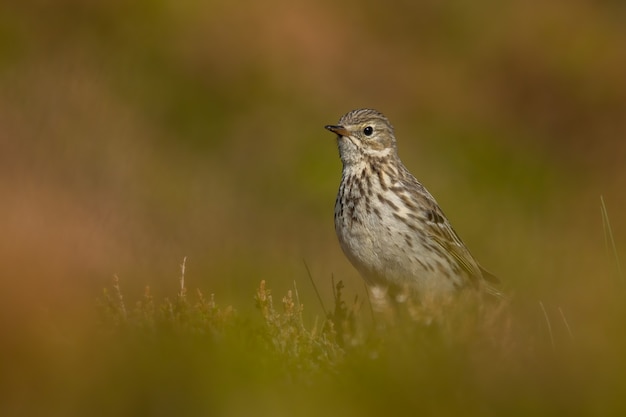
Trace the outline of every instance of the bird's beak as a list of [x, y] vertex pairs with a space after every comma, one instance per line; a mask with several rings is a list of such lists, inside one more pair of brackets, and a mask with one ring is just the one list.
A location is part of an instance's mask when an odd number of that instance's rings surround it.
[[345, 127], [338, 125], [328, 125], [324, 127], [330, 131], [340, 136], [344, 136], [348, 137], [350, 135], [348, 131]]

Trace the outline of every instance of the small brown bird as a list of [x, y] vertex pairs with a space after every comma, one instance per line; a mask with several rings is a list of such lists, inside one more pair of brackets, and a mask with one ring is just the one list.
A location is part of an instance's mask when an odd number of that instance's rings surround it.
[[324, 126], [330, 131], [336, 134], [340, 157], [343, 164], [342, 177], [335, 205], [334, 219], [336, 232], [341, 246], [346, 256], [370, 286], [386, 288], [392, 295], [406, 292], [423, 297], [435, 298], [450, 295], [462, 289], [470, 288], [496, 295], [501, 294], [486, 282], [497, 282], [496, 278], [479, 265], [456, 233], [433, 197], [426, 189], [407, 169], [399, 159], [393, 127], [384, 115], [373, 109], [358, 109], [345, 114], [336, 125]]

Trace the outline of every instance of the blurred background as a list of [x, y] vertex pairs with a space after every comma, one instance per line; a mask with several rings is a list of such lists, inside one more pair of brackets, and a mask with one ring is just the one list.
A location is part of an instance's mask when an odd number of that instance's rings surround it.
[[[3, 358], [17, 369], [38, 355], [40, 329], [65, 341], [90, 324], [95, 300], [116, 273], [129, 299], [149, 285], [157, 296], [177, 290], [180, 262], [187, 256], [187, 286], [216, 294], [217, 300], [243, 311], [254, 308], [253, 291], [263, 278], [279, 293], [297, 284], [310, 318], [322, 313], [307, 276], [305, 261], [324, 299], [331, 303], [331, 277], [345, 281], [347, 294], [365, 294], [362, 281], [341, 252], [334, 233], [333, 208], [341, 170], [334, 136], [322, 128], [353, 108], [372, 107], [385, 113], [395, 126], [401, 158], [410, 170], [429, 188], [476, 257], [502, 279], [504, 290], [532, 304], [540, 300], [553, 310], [560, 306], [581, 338], [604, 349], [602, 334], [621, 328], [607, 299], [624, 291], [615, 255], [605, 244], [600, 197], [604, 198], [619, 255], [626, 247], [626, 4], [619, 1], [560, 0], [549, 2], [342, 1], [270, 0], [255, 2], [31, 0], [0, 5], [0, 329], [5, 334]], [[7, 382], [5, 393], [25, 393], [31, 385]]]

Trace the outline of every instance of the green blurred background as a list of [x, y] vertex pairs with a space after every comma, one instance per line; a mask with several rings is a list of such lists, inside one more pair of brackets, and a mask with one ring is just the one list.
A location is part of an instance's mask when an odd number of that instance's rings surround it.
[[46, 354], [47, 343], [68, 343], [80, 352], [82, 328], [92, 326], [95, 300], [116, 273], [129, 299], [149, 285], [157, 296], [176, 291], [181, 260], [187, 255], [187, 286], [216, 294], [217, 300], [241, 311], [252, 310], [255, 286], [264, 278], [280, 294], [296, 282], [310, 318], [322, 314], [304, 268], [305, 261], [324, 298], [330, 304], [331, 276], [345, 281], [348, 294], [364, 294], [362, 281], [341, 253], [334, 234], [332, 212], [341, 169], [333, 136], [322, 128], [355, 107], [373, 107], [385, 113], [396, 127], [402, 161], [433, 193], [480, 263], [501, 277], [506, 291], [531, 304], [541, 301], [551, 308], [561, 307], [584, 344], [620, 356], [614, 341], [605, 338], [623, 331], [624, 318], [607, 299], [623, 293], [614, 255], [606, 249], [599, 200], [604, 195], [618, 252], [626, 248], [626, 3], [619, 1], [556, 0], [551, 2], [342, 1], [128, 1], [37, 0], [1, 3], [0, 12], [0, 235], [2, 362], [6, 362], [2, 381], [5, 409], [16, 411], [34, 388], [27, 369], [58, 360]]

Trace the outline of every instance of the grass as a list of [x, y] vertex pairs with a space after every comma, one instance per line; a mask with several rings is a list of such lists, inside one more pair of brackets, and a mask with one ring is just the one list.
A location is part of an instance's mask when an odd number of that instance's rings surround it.
[[606, 207], [603, 196], [600, 197], [601, 205], [601, 210], [603, 230], [605, 238], [605, 242], [607, 254], [614, 259], [617, 276], [623, 286], [624, 284], [624, 277], [622, 271], [621, 264], [611, 226], [608, 213]]
[[[564, 374], [576, 374], [568, 352], [571, 345], [555, 344], [552, 333], [548, 337], [535, 327], [526, 325], [531, 321], [523, 310], [509, 302], [477, 303], [469, 299], [456, 299], [454, 304], [430, 306], [405, 304], [392, 311], [372, 311], [357, 300], [348, 304], [344, 300], [345, 289], [341, 281], [335, 284], [334, 305], [326, 317], [307, 318], [296, 287], [276, 298], [265, 281], [261, 281], [253, 296], [258, 315], [244, 318], [231, 306], [218, 306], [213, 295], [208, 297], [198, 290], [190, 294], [185, 284], [183, 263], [179, 292], [172, 297], [156, 302], [149, 290], [130, 309], [116, 277], [98, 301], [101, 315], [100, 340], [106, 345], [123, 346], [118, 372], [126, 378], [135, 379], [139, 362], [142, 372], [158, 375], [156, 379], [140, 377], [140, 384], [145, 397], [139, 408], [149, 409], [151, 400], [163, 401], [178, 413], [198, 415], [204, 414], [283, 415], [291, 407], [297, 407], [296, 415], [317, 415], [327, 412], [342, 415], [376, 415], [381, 413], [426, 412], [439, 414], [490, 415], [539, 413], [570, 412], [576, 408], [569, 391], [577, 384], [562, 385]], [[189, 391], [167, 399], [159, 397], [163, 382], [171, 378], [178, 381], [171, 389]], [[126, 398], [111, 409], [119, 414], [130, 414], [129, 402]], [[103, 350], [101, 356], [105, 361], [110, 354]], [[549, 385], [558, 381], [561, 387]]]
[[[535, 302], [512, 295], [504, 300], [480, 300], [465, 294], [448, 301], [416, 304], [409, 300], [391, 308], [372, 299], [360, 300], [341, 281], [333, 282], [332, 305], [326, 305], [317, 287], [298, 288], [296, 283], [283, 294], [275, 294], [265, 279], [249, 291], [249, 302], [255, 309], [219, 304], [219, 296], [198, 289], [190, 290], [186, 259], [182, 262], [176, 290], [170, 296], [156, 297], [148, 286], [138, 298], [123, 293], [124, 281], [116, 275], [97, 300], [98, 320], [65, 339], [47, 333], [23, 346], [36, 346], [38, 355], [21, 354], [30, 360], [23, 368], [18, 356], [13, 366], [25, 370], [19, 381], [33, 384], [27, 392], [36, 395], [36, 402], [14, 397], [2, 405], [3, 415], [172, 415], [350, 415], [413, 414], [482, 416], [491, 415], [620, 415], [626, 408], [620, 396], [626, 363], [622, 355], [626, 342], [619, 331], [606, 332], [626, 317], [620, 298], [608, 308], [612, 317], [598, 314], [588, 322], [572, 321], [564, 309], [543, 301]], [[322, 305], [323, 317], [313, 315], [301, 302], [301, 291], [314, 293]]]
[[[300, 291], [295, 284], [284, 295], [275, 296], [264, 279], [251, 294], [257, 314], [244, 316], [231, 306], [219, 306], [214, 295], [206, 296], [201, 290], [188, 291], [183, 260], [177, 294], [157, 302], [148, 290], [130, 307], [117, 276], [99, 299], [98, 359], [114, 365], [100, 374], [101, 390], [86, 390], [97, 401], [107, 397], [105, 411], [116, 414], [195, 415], [373, 415], [405, 413], [439, 415], [620, 415], [626, 408], [619, 395], [622, 385], [620, 378], [626, 365], [620, 353], [625, 341], [619, 334], [608, 334], [605, 345], [585, 338], [584, 322], [573, 329], [564, 310], [541, 301], [535, 304], [512, 297], [494, 302], [461, 296], [448, 303], [415, 304], [408, 301], [392, 308], [351, 297], [341, 281], [333, 282], [333, 306], [328, 309], [311, 278], [312, 288], [322, 306], [325, 317], [310, 317], [300, 301]], [[602, 212], [608, 240], [614, 241], [603, 201]], [[613, 305], [612, 312], [625, 318], [624, 309]], [[93, 398], [80, 411], [93, 411]], [[123, 395], [115, 388], [118, 382], [124, 384]], [[592, 325], [604, 329], [608, 324], [599, 321]], [[609, 327], [616, 322], [612, 316]]]

